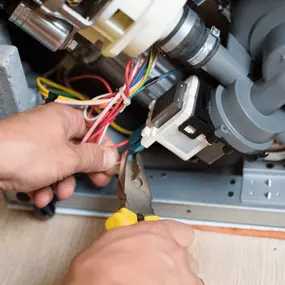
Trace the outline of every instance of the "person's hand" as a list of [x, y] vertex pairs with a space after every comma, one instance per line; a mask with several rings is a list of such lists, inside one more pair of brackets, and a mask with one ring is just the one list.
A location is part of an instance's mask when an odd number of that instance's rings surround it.
[[141, 222], [136, 225], [124, 227], [112, 230], [106, 233], [95, 241], [91, 247], [77, 257], [71, 267], [65, 282], [65, 285], [148, 285], [203, 285], [202, 281], [197, 276], [197, 264], [189, 253], [188, 248], [192, 244], [194, 237], [191, 226], [172, 221], [154, 221], [152, 222]]
[[[38, 107], [29, 111], [12, 116], [4, 120], [0, 121], [0, 190], [4, 191], [11, 190], [21, 192], [28, 192], [38, 207], [44, 207], [51, 201], [53, 194], [49, 185], [56, 184], [56, 193], [59, 199], [68, 199], [72, 194], [75, 188], [75, 180], [72, 175], [76, 173], [88, 173], [90, 178], [96, 185], [101, 186], [108, 184], [114, 172], [114, 167], [118, 158], [117, 151], [91, 143], [79, 144], [79, 140], [86, 134], [87, 130], [81, 111], [63, 105], [51, 103], [46, 105]], [[110, 145], [113, 143], [109, 140], [103, 144]]]

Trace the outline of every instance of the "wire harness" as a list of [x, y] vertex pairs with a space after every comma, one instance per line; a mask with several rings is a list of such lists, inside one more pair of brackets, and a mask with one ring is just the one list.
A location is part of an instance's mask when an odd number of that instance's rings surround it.
[[[111, 126], [118, 131], [126, 135], [131, 135], [132, 132], [123, 128], [114, 122], [117, 116], [121, 113], [131, 104], [131, 100], [136, 96], [144, 89], [161, 79], [165, 78], [168, 74], [152, 79], [148, 81], [149, 77], [157, 62], [159, 54], [156, 50], [152, 49], [146, 57], [140, 56], [135, 63], [129, 59], [125, 71], [125, 85], [121, 87], [117, 91], [113, 91], [108, 82], [102, 77], [95, 75], [82, 75], [66, 79], [66, 87], [56, 83], [46, 78], [42, 77], [37, 78], [37, 83], [39, 91], [47, 102], [55, 102], [79, 108], [83, 108], [83, 115], [88, 127], [88, 131], [81, 143], [90, 142], [101, 144], [106, 134], [109, 127]], [[105, 86], [107, 93], [95, 97], [91, 99], [72, 89], [71, 83], [83, 79], [93, 79], [101, 81]], [[127, 140], [119, 144], [111, 147], [119, 147], [128, 143]], [[94, 112], [98, 114], [93, 116]]]

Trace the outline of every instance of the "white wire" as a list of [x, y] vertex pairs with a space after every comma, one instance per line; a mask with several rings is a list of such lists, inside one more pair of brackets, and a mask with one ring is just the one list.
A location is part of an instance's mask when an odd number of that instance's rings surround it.
[[87, 133], [83, 139], [82, 142], [83, 143], [87, 142], [87, 141], [91, 136], [97, 127], [108, 112], [117, 100], [120, 98], [121, 94], [119, 93], [118, 93], [107, 106], [100, 114], [99, 116]]
[[[89, 118], [88, 115], [88, 110], [89, 106], [86, 106], [84, 109], [83, 113], [84, 119], [88, 122], [94, 122], [98, 117], [99, 116]], [[92, 100], [99, 99], [109, 96], [112, 93], [105, 93], [107, 94], [100, 95], [93, 98], [92, 99]]]
[[[80, 104], [82, 105], [86, 105], [86, 108], [85, 108], [83, 113], [85, 120], [90, 122], [94, 122], [92, 126], [87, 133], [83, 139], [81, 143], [83, 143], [87, 142], [90, 137], [91, 137], [93, 133], [107, 113], [119, 98], [121, 97], [123, 98], [125, 107], [124, 106], [123, 111], [131, 102], [129, 98], [126, 98], [125, 92], [126, 84], [124, 84], [119, 90], [117, 94], [111, 99], [109, 99], [109, 103], [107, 106], [97, 117], [93, 118], [88, 118], [88, 113], [87, 115], [88, 108], [89, 106], [94, 105], [100, 105], [105, 103], [100, 102], [100, 104], [93, 103]], [[140, 56], [137, 61], [131, 75], [131, 79], [132, 81], [139, 68], [141, 60], [142, 60], [142, 56]], [[104, 130], [102, 135], [99, 140], [99, 143], [101, 143], [107, 131], [109, 125], [108, 123]], [[137, 88], [140, 84], [142, 82], [143, 78], [137, 83], [137, 84], [130, 89], [130, 93], [131, 92]], [[106, 94], [105, 94], [95, 97], [97, 100], [108, 95], [110, 95], [110, 93]]]
[[55, 100], [55, 102], [62, 104], [68, 105], [81, 106], [96, 106], [105, 104], [110, 103], [112, 99], [107, 99], [103, 100], [99, 100], [94, 102], [91, 101], [93, 100], [88, 100], [88, 102], [84, 101], [67, 100]]
[[83, 114], [84, 119], [88, 122], [94, 122], [98, 117], [98, 115], [94, 117], [88, 117], [88, 107], [90, 106], [86, 106], [84, 109]]
[[137, 61], [133, 70], [133, 72], [131, 76], [131, 79], [132, 81], [137, 72], [140, 66], [140, 62], [142, 61], [142, 55], [140, 55]]
[[102, 134], [98, 142], [99, 145], [101, 145], [106, 134], [109, 126], [109, 124], [108, 122], [104, 129]]

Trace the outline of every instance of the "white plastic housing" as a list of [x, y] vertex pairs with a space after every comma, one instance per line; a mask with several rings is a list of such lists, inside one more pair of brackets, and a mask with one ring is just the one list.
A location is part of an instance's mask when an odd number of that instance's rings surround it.
[[[193, 114], [196, 103], [199, 87], [199, 79], [195, 76], [191, 76], [184, 82], [188, 85], [184, 96], [182, 110], [179, 112], [167, 122], [159, 128], [157, 128], [151, 125], [150, 117], [154, 106], [154, 103], [150, 107], [151, 111], [150, 111], [146, 126], [142, 132], [142, 139], [141, 144], [146, 148], [150, 147], [153, 143], [157, 142], [159, 143], [182, 159], [186, 161], [194, 156], [208, 145], [208, 144], [204, 135], [201, 135], [195, 139], [191, 139], [181, 132], [179, 130], [179, 126], [189, 119], [189, 117]], [[190, 133], [194, 133], [195, 129], [188, 126], [185, 130]]]
[[123, 51], [130, 57], [135, 57], [143, 53], [157, 41], [166, 37], [175, 27], [181, 18], [186, 0], [110, 0], [104, 5], [94, 19], [94, 24], [93, 28], [102, 35], [105, 39], [103, 46], [102, 53], [106, 56], [115, 57]]

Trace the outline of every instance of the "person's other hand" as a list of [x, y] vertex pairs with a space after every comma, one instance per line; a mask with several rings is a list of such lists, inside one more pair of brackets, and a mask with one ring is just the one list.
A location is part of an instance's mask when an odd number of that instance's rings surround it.
[[[87, 131], [83, 116], [81, 111], [63, 105], [51, 103], [46, 105], [38, 107], [29, 111], [12, 116], [4, 120], [0, 121], [0, 191], [6, 191], [11, 190], [21, 192], [28, 192], [38, 207], [44, 207], [51, 201], [53, 194], [50, 185], [55, 184], [56, 188], [56, 193], [59, 199], [68, 199], [72, 194], [75, 188], [75, 180], [72, 175], [76, 173], [88, 173], [91, 179], [96, 185], [101, 186], [107, 185], [115, 171], [114, 169], [118, 156], [117, 151], [109, 148], [91, 143], [79, 144], [79, 140], [83, 138]], [[109, 140], [103, 144], [110, 145], [113, 143]]]
[[77, 257], [71, 267], [68, 275], [66, 279], [65, 285], [149, 285], [203, 285], [202, 281], [197, 276], [197, 264], [187, 250], [194, 240], [194, 235], [191, 227], [187, 225], [172, 221], [155, 221], [153, 222], [141, 222], [136, 225], [124, 227], [112, 230], [106, 233], [95, 241], [91, 247]]

